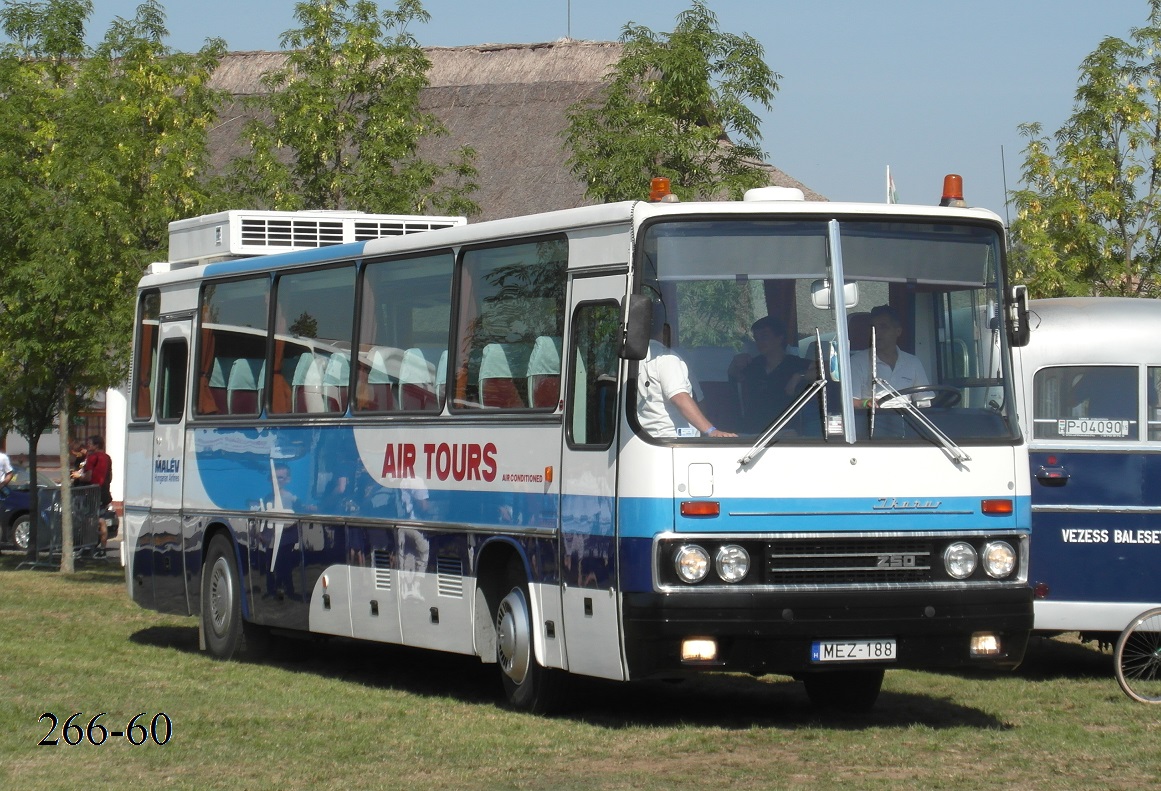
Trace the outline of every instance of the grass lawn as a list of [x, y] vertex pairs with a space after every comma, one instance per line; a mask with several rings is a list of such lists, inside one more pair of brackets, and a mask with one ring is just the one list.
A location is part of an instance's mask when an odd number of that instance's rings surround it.
[[[709, 676], [683, 684], [584, 682], [577, 706], [565, 716], [544, 719], [503, 708], [497, 669], [472, 658], [344, 641], [284, 641], [272, 659], [259, 664], [221, 663], [198, 651], [196, 621], [141, 610], [129, 600], [118, 562], [85, 562], [71, 578], [40, 570], [14, 570], [20, 558], [7, 552], [0, 559], [0, 719], [0, 789], [186, 788], [209, 789], [339, 789], [372, 788], [476, 789], [883, 788], [1141, 789], [1161, 786], [1161, 708], [1134, 703], [1121, 693], [1113, 677], [1110, 652], [1067, 638], [1034, 641], [1024, 666], [1012, 675], [980, 676], [889, 671], [876, 709], [861, 718], [821, 714], [810, 708], [801, 685], [783, 677]], [[160, 712], [173, 724], [167, 744], [130, 744], [123, 736], [90, 745], [86, 728], [103, 711], [92, 734], [125, 729], [140, 712], [132, 735], [139, 741]], [[64, 734], [65, 719], [77, 712], [74, 728]], [[47, 736], [58, 740], [58, 746], [39, 746]]]

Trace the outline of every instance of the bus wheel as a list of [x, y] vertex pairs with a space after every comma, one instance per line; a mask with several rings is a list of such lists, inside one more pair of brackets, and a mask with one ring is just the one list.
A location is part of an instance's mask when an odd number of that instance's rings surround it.
[[253, 658], [262, 652], [268, 642], [268, 634], [262, 626], [244, 624], [241, 612], [241, 584], [235, 555], [230, 541], [223, 535], [216, 535], [210, 542], [202, 577], [201, 604], [201, 621], [207, 649], [216, 658], [225, 660], [235, 657]]
[[533, 630], [526, 586], [522, 582], [514, 585], [497, 606], [495, 620], [497, 635], [497, 660], [502, 672], [502, 679], [508, 703], [514, 708], [542, 714], [555, 710], [563, 701], [566, 677], [564, 673], [542, 667], [536, 661], [533, 650]]
[[885, 670], [881, 668], [865, 668], [842, 671], [813, 673], [802, 676], [808, 697], [813, 705], [820, 708], [848, 712], [864, 712], [870, 710], [875, 703], [880, 692]]

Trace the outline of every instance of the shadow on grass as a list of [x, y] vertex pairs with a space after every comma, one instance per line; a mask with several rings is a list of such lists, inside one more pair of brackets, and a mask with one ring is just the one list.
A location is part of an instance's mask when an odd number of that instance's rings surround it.
[[[572, 679], [571, 704], [558, 717], [614, 730], [632, 727], [669, 727], [688, 725], [736, 730], [763, 727], [787, 729], [824, 727], [845, 730], [923, 726], [938, 729], [965, 727], [1004, 731], [1012, 726], [987, 713], [947, 699], [885, 690], [873, 710], [859, 715], [823, 712], [812, 707], [801, 684], [783, 677], [756, 678], [738, 674], [706, 674], [679, 681], [646, 680], [627, 684], [580, 677]], [[475, 657], [339, 638], [275, 638], [270, 657], [257, 664], [431, 698], [450, 698], [473, 705], [504, 706], [498, 665], [482, 663]], [[130, 636], [134, 643], [199, 654], [197, 627], [156, 626], [139, 631]]]

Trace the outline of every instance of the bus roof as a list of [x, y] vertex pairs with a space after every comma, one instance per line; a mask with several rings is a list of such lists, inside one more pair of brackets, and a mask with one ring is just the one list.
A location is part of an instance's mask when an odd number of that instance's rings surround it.
[[1029, 345], [1022, 350], [1023, 357], [1037, 366], [1052, 364], [1139, 364], [1142, 360], [1142, 349], [1155, 345], [1161, 332], [1161, 300], [1144, 298], [1104, 297], [1074, 297], [1033, 300], [1029, 302], [1031, 331]]
[[681, 202], [657, 202], [628, 201], [574, 208], [390, 237], [300, 251], [222, 261], [176, 269], [164, 264], [154, 264], [141, 282], [141, 287], [157, 286], [163, 283], [310, 265], [345, 258], [399, 254], [441, 247], [556, 233], [579, 228], [634, 223], [665, 216], [750, 215], [839, 218], [850, 217], [908, 220], [950, 220], [984, 222], [1002, 228], [1002, 220], [991, 211], [979, 208], [956, 208], [923, 205], [782, 200], [753, 200], [747, 201]]

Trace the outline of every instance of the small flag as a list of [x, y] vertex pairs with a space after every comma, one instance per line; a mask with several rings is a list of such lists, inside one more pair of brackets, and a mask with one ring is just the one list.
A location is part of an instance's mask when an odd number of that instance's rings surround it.
[[890, 166], [887, 166], [886, 174], [887, 198], [887, 204], [898, 204], [898, 196], [896, 190], [894, 181], [890, 171]]

